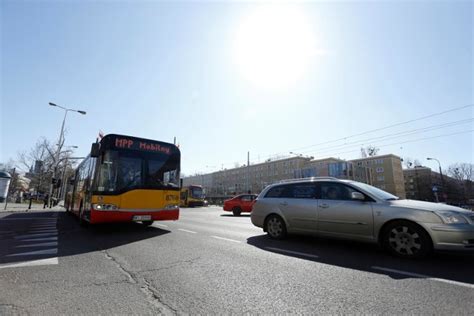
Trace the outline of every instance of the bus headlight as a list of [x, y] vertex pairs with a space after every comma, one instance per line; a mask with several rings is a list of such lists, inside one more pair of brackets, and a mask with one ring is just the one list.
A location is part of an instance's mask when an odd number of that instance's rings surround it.
[[92, 204], [92, 208], [95, 210], [101, 211], [116, 210], [119, 208], [116, 205], [112, 204]]
[[173, 204], [169, 204], [167, 205], [166, 205], [164, 209], [168, 210], [172, 209], [176, 209], [179, 208], [179, 205]]

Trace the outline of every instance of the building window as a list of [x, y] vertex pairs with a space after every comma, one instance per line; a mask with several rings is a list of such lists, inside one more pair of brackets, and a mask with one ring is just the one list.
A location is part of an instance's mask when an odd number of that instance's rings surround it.
[[414, 185], [410, 185], [409, 187], [410, 189], [414, 189]]
[[384, 176], [383, 175], [381, 176], [377, 176], [377, 181], [384, 181]]
[[382, 167], [377, 167], [376, 170], [377, 173], [383, 173], [384, 172], [384, 168]]

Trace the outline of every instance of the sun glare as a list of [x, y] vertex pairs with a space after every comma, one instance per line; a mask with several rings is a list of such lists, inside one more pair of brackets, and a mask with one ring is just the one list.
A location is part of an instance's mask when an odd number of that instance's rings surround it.
[[308, 66], [314, 51], [314, 36], [303, 12], [294, 7], [284, 6], [262, 6], [246, 17], [239, 27], [236, 38], [234, 52], [237, 66], [242, 75], [248, 80], [261, 87], [268, 88], [281, 88], [289, 85], [301, 78]]

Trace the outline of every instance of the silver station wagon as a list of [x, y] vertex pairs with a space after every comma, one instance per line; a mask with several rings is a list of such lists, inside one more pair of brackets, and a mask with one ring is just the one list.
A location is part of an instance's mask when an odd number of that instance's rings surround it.
[[401, 200], [397, 197], [377, 188], [363, 183], [333, 178], [309, 178], [281, 182], [266, 187], [259, 195], [251, 213], [251, 220], [254, 225], [260, 227], [273, 239], [282, 239], [289, 233], [315, 234], [324, 236], [379, 243], [390, 252], [400, 257], [422, 257], [434, 250], [453, 250], [474, 251], [474, 212], [447, 205], [413, 200]]

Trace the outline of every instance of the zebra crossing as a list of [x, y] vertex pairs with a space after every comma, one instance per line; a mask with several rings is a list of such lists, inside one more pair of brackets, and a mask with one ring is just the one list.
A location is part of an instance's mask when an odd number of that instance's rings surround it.
[[7, 268], [48, 265], [58, 264], [58, 230], [57, 226], [58, 220], [57, 213], [54, 213], [47, 217], [13, 217], [0, 218], [0, 244], [3, 250], [0, 254], [0, 269]]

